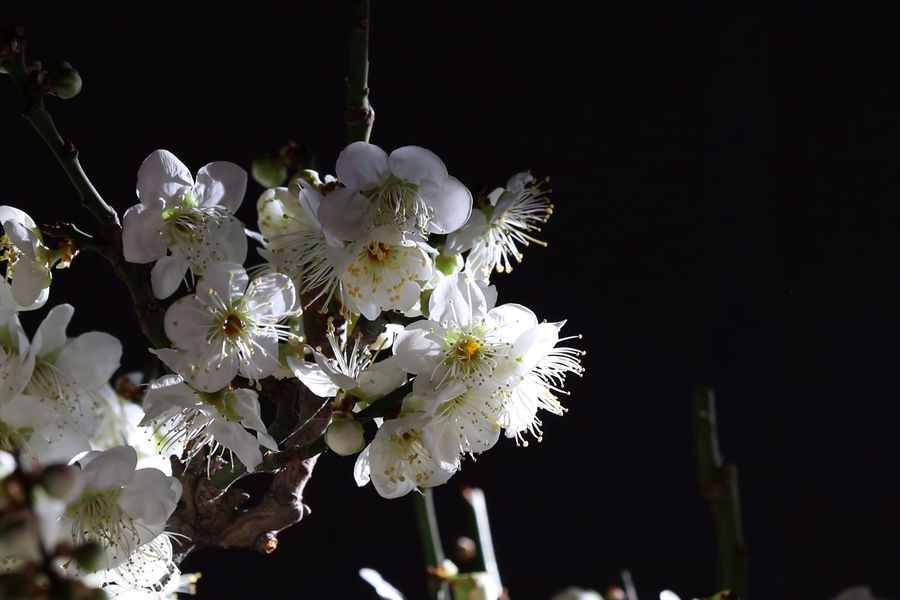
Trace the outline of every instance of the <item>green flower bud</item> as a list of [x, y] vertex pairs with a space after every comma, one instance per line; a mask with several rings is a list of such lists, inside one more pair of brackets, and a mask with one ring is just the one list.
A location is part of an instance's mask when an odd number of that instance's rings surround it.
[[445, 275], [449, 276], [459, 272], [464, 268], [464, 260], [460, 254], [455, 254], [449, 255], [439, 254], [435, 259], [435, 267]]
[[44, 83], [51, 93], [64, 100], [73, 98], [80, 93], [82, 86], [82, 80], [80, 74], [67, 61], [58, 61], [47, 68]]
[[73, 501], [79, 497], [83, 489], [83, 483], [80, 474], [80, 469], [65, 465], [58, 464], [47, 467], [40, 476], [40, 483], [49, 495], [69, 503]]
[[79, 567], [84, 570], [90, 572], [98, 570], [102, 565], [102, 559], [104, 554], [102, 546], [95, 542], [89, 542], [77, 547], [71, 551], [71, 555]]
[[339, 455], [343, 456], [347, 456], [355, 454], [361, 451], [365, 446], [365, 440], [362, 425], [353, 418], [349, 418], [341, 417], [334, 420], [329, 426], [325, 434], [325, 441], [329, 448]]
[[278, 187], [282, 185], [287, 177], [287, 169], [282, 159], [274, 156], [258, 157], [253, 161], [251, 169], [252, 175], [255, 181], [264, 187], [269, 188]]
[[461, 574], [452, 581], [454, 600], [497, 600], [502, 593], [502, 590], [492, 576], [484, 572]]

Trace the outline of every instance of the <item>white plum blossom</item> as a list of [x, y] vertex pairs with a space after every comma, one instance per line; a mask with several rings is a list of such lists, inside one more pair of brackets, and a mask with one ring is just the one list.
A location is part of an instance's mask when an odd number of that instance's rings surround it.
[[[177, 442], [179, 446], [188, 448], [188, 459], [193, 458], [204, 446], [212, 445], [208, 458], [216, 455], [219, 448], [232, 452], [249, 471], [253, 471], [264, 459], [258, 446], [262, 445], [271, 450], [277, 450], [277, 443], [268, 433], [261, 419], [259, 402], [256, 392], [248, 389], [224, 390], [210, 394], [191, 389], [179, 375], [166, 375], [151, 384], [144, 400], [145, 415], [141, 426], [157, 423], [168, 447]], [[255, 435], [246, 430], [253, 430]]]
[[164, 320], [166, 334], [180, 352], [174, 368], [192, 388], [206, 392], [214, 392], [226, 386], [238, 373], [252, 380], [258, 380], [274, 373], [278, 366], [278, 341], [291, 335], [280, 321], [297, 314], [295, 289], [289, 276], [279, 273], [267, 273], [250, 281], [244, 268], [238, 263], [224, 262], [211, 265], [198, 283], [194, 294], [179, 299], [168, 308]]
[[424, 283], [431, 279], [433, 271], [432, 255], [437, 252], [425, 243], [404, 238], [394, 228], [383, 226], [372, 230], [366, 237], [349, 245], [346, 251], [351, 260], [340, 276], [344, 291], [343, 298], [346, 305], [352, 312], [360, 313], [370, 320], [376, 319], [383, 310], [409, 311], [419, 300]]
[[4, 279], [11, 282], [12, 295], [20, 310], [29, 310], [41, 308], [48, 300], [51, 275], [52, 258], [33, 219], [23, 211], [10, 206], [0, 206], [0, 224], [3, 228], [3, 234], [0, 238], [0, 262], [7, 262]]
[[404, 410], [423, 407], [432, 420], [425, 431], [425, 444], [431, 452], [441, 456], [468, 454], [472, 456], [490, 449], [495, 445], [500, 436], [501, 426], [499, 415], [503, 405], [498, 395], [496, 386], [468, 386], [461, 382], [454, 382], [435, 391], [412, 396], [405, 401]]
[[584, 372], [579, 360], [586, 352], [570, 347], [557, 347], [559, 331], [565, 322], [554, 323], [542, 323], [528, 329], [519, 336], [510, 353], [517, 368], [516, 374], [501, 391], [503, 399], [503, 409], [500, 414], [501, 423], [506, 430], [506, 436], [526, 445], [523, 435], [528, 432], [541, 441], [542, 433], [538, 410], [544, 410], [561, 416], [565, 411], [557, 398], [557, 394], [566, 393], [562, 388], [567, 374], [580, 375]]
[[354, 393], [364, 399], [378, 398], [403, 385], [406, 380], [406, 374], [393, 357], [374, 363], [374, 358], [366, 347], [361, 347], [359, 336], [355, 340], [353, 346], [342, 353], [333, 325], [329, 322], [326, 338], [331, 348], [333, 358], [329, 358], [309, 345], [305, 348], [314, 356], [314, 362], [308, 362], [299, 357], [287, 356], [287, 363], [294, 375], [311, 391], [316, 395], [323, 398], [336, 397], [341, 390]]
[[395, 498], [403, 496], [417, 488], [433, 487], [444, 483], [459, 469], [459, 456], [455, 453], [444, 455], [434, 453], [425, 446], [424, 433], [431, 420], [427, 415], [413, 414], [407, 416], [386, 421], [381, 426], [372, 442], [357, 458], [354, 470], [357, 485], [363, 486], [371, 481], [379, 494], [386, 498]]
[[123, 347], [115, 337], [103, 332], [91, 331], [74, 338], [67, 338], [66, 330], [75, 310], [68, 303], [53, 307], [38, 328], [29, 348], [29, 362], [33, 366], [22, 392], [54, 405], [58, 411], [66, 415], [67, 422], [89, 437], [93, 435], [98, 420], [95, 406], [102, 401], [99, 394], [119, 365]]
[[508, 354], [520, 333], [537, 324], [537, 319], [531, 311], [517, 303], [492, 307], [497, 295], [490, 288], [484, 289], [466, 274], [459, 273], [447, 277], [436, 286], [429, 300], [429, 319], [414, 322], [400, 332], [393, 346], [394, 354], [407, 372], [418, 375], [414, 383], [414, 391], [421, 393], [443, 386], [461, 382], [470, 387], [483, 386], [494, 389], [514, 373], [515, 365]]
[[189, 268], [193, 275], [200, 276], [214, 263], [228, 261], [243, 263], [247, 253], [247, 242], [243, 225], [234, 215], [241, 203], [246, 190], [247, 173], [237, 165], [224, 161], [209, 163], [200, 169], [195, 180], [188, 168], [168, 150], [156, 150], [143, 162], [138, 172], [137, 194], [141, 202], [127, 210], [123, 218], [123, 246], [125, 260], [136, 263], [156, 262], [150, 274], [154, 294], [159, 298], [166, 298], [176, 291]]
[[445, 251], [454, 255], [469, 250], [466, 260], [466, 271], [486, 282], [493, 271], [508, 272], [513, 268], [511, 258], [520, 263], [523, 257], [518, 245], [527, 246], [532, 242], [546, 247], [545, 242], [536, 238], [531, 234], [540, 231], [540, 226], [548, 220], [554, 208], [548, 199], [549, 190], [541, 189], [540, 184], [528, 173], [520, 173], [510, 178], [505, 189], [497, 188], [488, 195], [489, 206], [473, 209], [471, 216], [463, 227], [448, 235]]
[[449, 175], [443, 161], [429, 150], [416, 146], [407, 146], [394, 150], [389, 156], [378, 146], [364, 142], [353, 142], [342, 151], [336, 163], [337, 179], [353, 192], [328, 196], [319, 209], [319, 217], [324, 228], [338, 238], [347, 241], [356, 241], [361, 237], [360, 232], [371, 227], [391, 226], [404, 237], [414, 234], [424, 235], [430, 233], [446, 234], [459, 228], [467, 221], [472, 209], [472, 196], [468, 189], [455, 178]]
[[77, 545], [91, 541], [98, 543], [103, 551], [102, 566], [108, 570], [124, 564], [138, 549], [152, 541], [163, 533], [166, 522], [173, 512], [181, 494], [181, 484], [176, 478], [170, 477], [155, 469], [136, 469], [137, 455], [132, 447], [120, 446], [102, 452], [92, 451], [78, 459], [85, 487], [81, 495], [67, 506], [64, 515], [64, 525], [70, 532], [70, 542]]
[[[258, 226], [268, 245], [258, 252], [278, 271], [290, 276], [300, 294], [310, 294], [307, 305], [322, 297], [326, 306], [339, 287], [338, 272], [343, 272], [349, 259], [344, 249], [344, 243], [328, 235], [323, 229], [318, 216], [318, 210], [323, 201], [321, 193], [311, 185], [301, 180], [297, 189], [284, 187], [265, 190], [257, 202]], [[331, 194], [342, 194], [346, 188], [339, 188]]]

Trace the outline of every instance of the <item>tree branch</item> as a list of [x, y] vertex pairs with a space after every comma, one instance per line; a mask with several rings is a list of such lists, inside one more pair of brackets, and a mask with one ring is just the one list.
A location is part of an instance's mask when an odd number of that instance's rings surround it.
[[368, 143], [375, 116], [374, 110], [369, 102], [368, 73], [369, 68], [368, 51], [369, 0], [349, 0], [349, 56], [348, 75], [346, 80], [347, 88], [347, 101], [345, 118], [347, 124], [348, 142], [363, 141]]
[[693, 404], [696, 446], [701, 492], [713, 512], [717, 533], [721, 586], [735, 593], [739, 597], [746, 600], [748, 559], [742, 528], [737, 467], [732, 464], [725, 464], [720, 453], [715, 408], [715, 396], [712, 390], [702, 387], [694, 393]]

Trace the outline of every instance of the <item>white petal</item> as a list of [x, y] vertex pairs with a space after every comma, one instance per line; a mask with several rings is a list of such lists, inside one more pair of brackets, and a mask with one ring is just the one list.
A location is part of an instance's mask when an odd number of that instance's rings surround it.
[[156, 260], [166, 255], [166, 247], [165, 240], [162, 234], [164, 201], [157, 198], [130, 207], [123, 216], [123, 226], [122, 237], [124, 259], [129, 262], [145, 264]]
[[450, 254], [456, 254], [464, 252], [472, 248], [476, 238], [483, 234], [487, 223], [485, 214], [479, 209], [473, 209], [466, 223], [459, 229], [449, 234], [445, 246], [445, 253]]
[[282, 273], [267, 273], [253, 280], [246, 291], [245, 308], [258, 317], [277, 317], [279, 321], [284, 314], [293, 311], [297, 301], [295, 288], [290, 278]]
[[74, 313], [74, 307], [68, 304], [61, 304], [52, 308], [40, 325], [32, 341], [32, 354], [39, 356], [44, 356], [60, 349], [67, 340], [66, 329]]
[[177, 253], [159, 258], [151, 271], [151, 285], [155, 296], [159, 299], [165, 299], [172, 295], [178, 289], [182, 282], [189, 265], [187, 261], [180, 253]]
[[192, 189], [194, 183], [190, 171], [183, 163], [167, 150], [157, 150], [144, 160], [138, 171], [137, 194], [143, 203], [148, 203], [159, 198], [169, 202], [180, 200], [186, 190]]
[[187, 385], [183, 383], [183, 377], [176, 375], [166, 375], [153, 382], [143, 401], [144, 416], [139, 426], [147, 426], [167, 413], [173, 411], [179, 411], [186, 408], [194, 408], [200, 402]]
[[237, 412], [242, 416], [241, 425], [257, 432], [257, 440], [263, 445], [271, 450], [277, 450], [277, 444], [273, 438], [267, 434], [267, 430], [261, 418], [260, 411], [260, 407], [257, 394], [253, 390], [243, 389], [237, 389], [234, 393], [237, 399]]
[[389, 158], [390, 169], [398, 177], [418, 185], [428, 182], [440, 186], [447, 180], [448, 174], [445, 164], [438, 156], [429, 150], [418, 146], [407, 146], [396, 149], [392, 152]]
[[338, 188], [325, 196], [317, 211], [317, 217], [324, 231], [335, 239], [346, 241], [354, 241], [360, 238], [374, 205], [366, 198], [357, 192], [355, 188]]
[[164, 325], [166, 334], [173, 344], [179, 348], [193, 352], [203, 352], [207, 346], [206, 337], [210, 329], [214, 324], [213, 316], [204, 303], [194, 296], [185, 296], [176, 301], [167, 309], [164, 319]]
[[317, 364], [329, 377], [332, 381], [342, 389], [346, 391], [353, 390], [358, 385], [356, 380], [342, 373], [333, 367], [322, 353], [313, 350], [313, 355]]
[[388, 155], [381, 148], [376, 145], [360, 141], [349, 144], [341, 153], [337, 159], [335, 171], [338, 179], [348, 187], [363, 190], [373, 187], [381, 182], [387, 175], [389, 171]]
[[[177, 479], [167, 476], [157, 469], [140, 469], [135, 471], [133, 479], [123, 490], [118, 502], [128, 515], [135, 519], [140, 519], [144, 525], [162, 527], [174, 511], [181, 494], [181, 485]], [[142, 541], [148, 541], [160, 533], [161, 531], [148, 537], [141, 535]]]
[[216, 418], [210, 426], [210, 432], [218, 442], [233, 452], [249, 471], [253, 471], [262, 461], [263, 457], [256, 437], [248, 432], [238, 423], [229, 422], [222, 418]]
[[49, 270], [35, 267], [34, 263], [29, 261], [16, 265], [11, 288], [13, 297], [18, 305], [24, 307], [37, 308], [43, 292], [48, 289], [50, 275]]
[[538, 320], [535, 314], [528, 308], [520, 304], [508, 303], [491, 309], [487, 316], [487, 321], [496, 332], [498, 338], [505, 342], [513, 343], [523, 332], [538, 325]]
[[435, 287], [429, 302], [429, 318], [434, 321], [452, 323], [464, 330], [469, 329], [483, 320], [487, 312], [487, 304], [483, 292], [473, 279], [464, 273], [458, 273], [445, 278]]
[[117, 446], [102, 452], [91, 452], [78, 460], [82, 467], [85, 485], [90, 488], [100, 491], [123, 486], [132, 481], [137, 461], [137, 456], [134, 448], [127, 446]]
[[295, 376], [315, 395], [324, 398], [334, 397], [339, 389], [332, 379], [322, 369], [318, 364], [305, 361], [299, 358], [289, 356], [287, 359], [287, 364]]
[[452, 232], [462, 227], [471, 216], [473, 200], [471, 192], [460, 182], [455, 177], [449, 177], [444, 185], [438, 189], [430, 190], [423, 188], [420, 192], [428, 205], [433, 209], [434, 213], [428, 224], [429, 231], [441, 234]]
[[354, 466], [354, 478], [358, 486], [362, 487], [369, 483], [370, 479], [370, 471], [369, 454], [371, 446], [369, 444], [358, 456]]
[[67, 342], [63, 348], [56, 363], [57, 368], [74, 375], [82, 386], [93, 390], [108, 382], [114, 373], [119, 367], [122, 354], [122, 344], [118, 339], [107, 333], [94, 331], [85, 333]]
[[8, 220], [3, 223], [4, 231], [11, 242], [32, 261], [38, 260], [37, 250], [42, 245], [40, 237], [32, 230], [26, 227], [20, 222], [13, 220]]
[[399, 359], [395, 356], [391, 356], [372, 365], [359, 376], [359, 393], [365, 398], [376, 398], [384, 396], [403, 385], [406, 380], [406, 372], [401, 368]]
[[252, 380], [259, 380], [272, 374], [279, 368], [278, 357], [278, 341], [273, 328], [260, 332], [259, 330], [249, 333], [251, 340], [250, 344], [254, 351], [251, 356], [243, 356], [244, 361], [240, 362], [240, 374]]
[[233, 352], [229, 352], [226, 356], [222, 355], [220, 349], [209, 346], [196, 357], [188, 357], [194, 361], [188, 364], [186, 370], [179, 372], [188, 384], [195, 389], [206, 392], [214, 392], [223, 388], [231, 382], [237, 374], [240, 366], [239, 356]]
[[225, 207], [232, 214], [236, 212], [243, 200], [247, 185], [247, 175], [246, 171], [234, 163], [225, 161], [218, 161], [206, 165], [199, 170], [194, 188], [195, 197], [200, 206], [208, 207], [218, 205]]
[[552, 350], [558, 341], [558, 330], [553, 324], [541, 323], [523, 332], [517, 339], [511, 351], [511, 356], [520, 363], [522, 371], [530, 370]]
[[15, 207], [7, 205], [2, 205], [0, 208], [0, 223], [5, 223], [10, 220], [22, 223], [25, 227], [32, 228], [36, 227], [35, 221], [25, 212]]
[[680, 600], [679, 596], [673, 592], [669, 590], [663, 590], [659, 596], [660, 600]]
[[393, 351], [399, 362], [399, 366], [404, 370], [413, 374], [428, 373], [441, 359], [441, 351], [440, 340], [443, 336], [445, 330], [435, 323], [427, 320], [421, 320], [408, 325], [403, 331], [399, 332], [393, 346]]
[[248, 284], [248, 276], [243, 266], [234, 262], [220, 262], [209, 267], [197, 285], [196, 295], [200, 301], [210, 307], [232, 306], [239, 297], [243, 296]]

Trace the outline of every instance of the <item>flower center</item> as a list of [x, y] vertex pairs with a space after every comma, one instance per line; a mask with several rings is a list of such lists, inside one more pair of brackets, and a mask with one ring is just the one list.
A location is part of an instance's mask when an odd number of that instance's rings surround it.
[[239, 314], [232, 312], [228, 313], [222, 324], [222, 328], [226, 336], [232, 340], [240, 335], [243, 331], [244, 323]]
[[481, 349], [481, 345], [479, 341], [470, 336], [463, 336], [456, 344], [455, 348], [456, 358], [462, 362], [468, 362], [476, 359]]
[[118, 487], [105, 490], [87, 489], [81, 497], [66, 508], [65, 515], [72, 520], [71, 532], [73, 541], [77, 543], [93, 541], [108, 549], [113, 550], [112, 558], [117, 560], [129, 556], [139, 543], [139, 536], [132, 518], [119, 507], [118, 502], [121, 492]]
[[5, 233], [0, 239], [0, 262], [5, 261], [7, 262], [7, 271], [13, 268], [16, 263], [19, 259], [22, 253], [11, 241]]
[[384, 261], [388, 257], [390, 250], [390, 246], [380, 242], [371, 242], [366, 247], [366, 255], [370, 261], [379, 263]]

